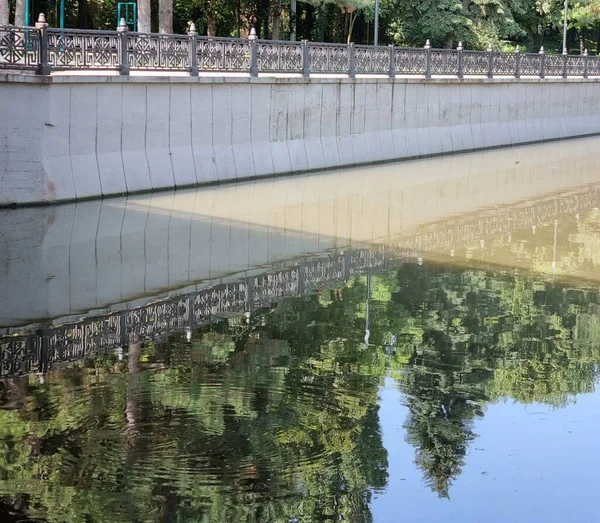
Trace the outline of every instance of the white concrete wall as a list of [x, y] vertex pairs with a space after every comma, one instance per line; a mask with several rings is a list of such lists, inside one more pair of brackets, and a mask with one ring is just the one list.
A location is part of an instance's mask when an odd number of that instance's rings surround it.
[[502, 146], [600, 133], [600, 83], [596, 80], [505, 80], [309, 79], [176, 78], [116, 77], [96, 78], [63, 76], [46, 79], [0, 76], [0, 205], [69, 200], [344, 166]]

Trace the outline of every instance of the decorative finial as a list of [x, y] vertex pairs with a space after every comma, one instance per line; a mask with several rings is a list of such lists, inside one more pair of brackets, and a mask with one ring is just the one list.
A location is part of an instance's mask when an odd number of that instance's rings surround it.
[[520, 47], [521, 46], [517, 45], [515, 51], [515, 53], [518, 53], [516, 54], [520, 53]]
[[544, 48], [542, 45], [539, 52], [539, 54], [545, 54]]
[[463, 50], [463, 45], [461, 41], [459, 41], [457, 48], [457, 50]]
[[431, 40], [427, 39], [424, 47], [426, 49], [430, 49], [431, 47], [430, 41]]
[[492, 52], [493, 50], [493, 49], [491, 42], [488, 46], [487, 51], [488, 52]]
[[568, 55], [568, 52], [566, 47], [564, 47], [562, 53], [564, 55]]
[[127, 31], [128, 29], [125, 18], [121, 18], [118, 26], [117, 31], [122, 32]]
[[249, 37], [247, 37], [251, 40], [255, 40], [257, 39], [257, 35], [256, 30], [253, 26], [250, 31]]
[[35, 23], [35, 27], [38, 29], [42, 29], [48, 27], [47, 21], [44, 13], [40, 13], [38, 19], [39, 20]]
[[584, 49], [583, 55], [586, 56], [588, 56], [588, 49], [586, 49], [588, 48]]
[[197, 31], [196, 26], [194, 22], [193, 21], [190, 25], [189, 29], [188, 34], [194, 36], [192, 35], [197, 35]]

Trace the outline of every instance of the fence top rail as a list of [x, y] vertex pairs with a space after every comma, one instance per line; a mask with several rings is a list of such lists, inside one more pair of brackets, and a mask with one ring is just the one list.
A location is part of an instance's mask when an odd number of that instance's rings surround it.
[[0, 30], [5, 31], [17, 30], [18, 31], [33, 31], [37, 32], [40, 30], [32, 26], [26, 26], [4, 25], [0, 25]]
[[[351, 44], [343, 43], [333, 43], [313, 42], [309, 41], [308, 44], [311, 47], [321, 47], [342, 48], [349, 48]], [[373, 47], [375, 46], [370, 46]]]
[[272, 45], [289, 45], [301, 47], [304, 43], [301, 41], [295, 41], [275, 40], [263, 39], [259, 39], [258, 38], [257, 43], [261, 44]]
[[[74, 35], [89, 36], [114, 36], [120, 34], [116, 31], [106, 30], [87, 30], [77, 29], [55, 28], [51, 28], [49, 27], [46, 29], [49, 34], [58, 34], [64, 36]], [[35, 29], [38, 31], [40, 29]]]

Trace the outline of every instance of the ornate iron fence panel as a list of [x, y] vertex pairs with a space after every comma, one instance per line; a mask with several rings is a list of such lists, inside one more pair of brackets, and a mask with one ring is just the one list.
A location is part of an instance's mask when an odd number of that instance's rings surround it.
[[427, 52], [425, 49], [411, 48], [397, 48], [395, 51], [395, 66], [397, 74], [412, 75], [425, 75], [427, 64]]
[[198, 40], [198, 47], [197, 51], [198, 61], [198, 67], [200, 71], [227, 72], [248, 72], [250, 65], [250, 41], [246, 39], [232, 39], [226, 38], [200, 37]]
[[247, 302], [248, 288], [246, 283], [238, 283], [236, 284], [225, 284], [217, 287], [213, 287], [200, 292], [194, 297], [193, 308], [194, 317], [196, 321], [210, 320], [210, 317], [245, 311], [249, 308]]
[[187, 36], [177, 35], [173, 35], [133, 33], [127, 33], [128, 64], [133, 69], [160, 70], [176, 70], [185, 71], [189, 69], [190, 65], [189, 61], [190, 53], [190, 38]]
[[95, 69], [116, 70], [119, 66], [119, 40], [118, 33], [109, 31], [89, 31], [48, 29], [48, 61], [51, 67], [56, 70], [67, 69]]
[[431, 74], [436, 75], [458, 75], [458, 53], [456, 50], [431, 50]]
[[545, 55], [545, 76], [563, 76], [564, 60], [562, 55]]
[[532, 54], [528, 53], [521, 56], [520, 67], [520, 76], [539, 76], [541, 71], [542, 61], [542, 55], [538, 54]]
[[350, 54], [348, 45], [336, 44], [319, 44], [309, 43], [309, 51], [310, 71], [314, 73], [348, 73], [350, 65]]
[[188, 301], [185, 296], [181, 296], [168, 301], [160, 302], [136, 309], [125, 312], [125, 323], [127, 335], [135, 334], [140, 338], [178, 329], [182, 328], [186, 326], [189, 318]]
[[594, 56], [589, 56], [588, 59], [588, 76], [600, 76], [600, 57]]
[[264, 72], [289, 72], [298, 73], [302, 72], [303, 62], [303, 55], [302, 44], [297, 42], [258, 41], [258, 54], [257, 58], [259, 71]]
[[489, 55], [487, 52], [477, 51], [463, 51], [463, 74], [468, 75], [488, 75], [489, 59]]
[[306, 289], [312, 289], [320, 287], [325, 287], [329, 284], [345, 280], [345, 275], [346, 263], [344, 255], [327, 258], [323, 258], [312, 262], [304, 267], [304, 276]]
[[349, 276], [355, 276], [371, 271], [384, 268], [386, 260], [386, 251], [384, 247], [381, 247], [376, 250], [367, 250], [351, 251], [349, 259]]
[[355, 46], [355, 63], [356, 73], [363, 74], [388, 74], [390, 70], [390, 54], [389, 49], [384, 47], [362, 46]]
[[582, 56], [567, 56], [567, 76], [583, 76], [585, 67], [585, 58]]
[[25, 374], [36, 371], [40, 369], [40, 337], [36, 336], [19, 336], [17, 337], [0, 338], [0, 377], [12, 376]]
[[18, 27], [6, 26], [0, 26], [0, 68], [33, 70], [37, 68], [39, 61], [40, 34], [38, 30]]
[[268, 305], [283, 297], [296, 296], [300, 295], [300, 289], [299, 285], [300, 279], [300, 269], [295, 268], [287, 270], [284, 270], [254, 277], [252, 281], [253, 294], [251, 303], [255, 306], [263, 306]]
[[493, 52], [493, 74], [499, 76], [514, 76], [516, 71], [517, 58], [515, 53], [497, 52]]

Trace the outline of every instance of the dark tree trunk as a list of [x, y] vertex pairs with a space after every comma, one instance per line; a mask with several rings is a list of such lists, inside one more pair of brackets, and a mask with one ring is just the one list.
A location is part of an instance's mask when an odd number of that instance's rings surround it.
[[216, 36], [217, 22], [217, 18], [215, 13], [211, 11], [206, 14], [207, 20], [207, 35], [210, 36]]
[[281, 26], [283, 6], [282, 5], [282, 0], [274, 0], [273, 9], [272, 39], [277, 40], [281, 40]]
[[88, 0], [78, 0], [78, 27], [81, 29], [88, 29]]

